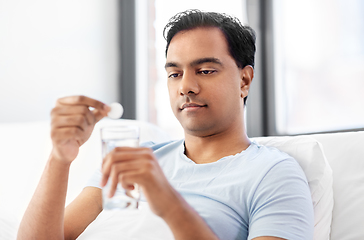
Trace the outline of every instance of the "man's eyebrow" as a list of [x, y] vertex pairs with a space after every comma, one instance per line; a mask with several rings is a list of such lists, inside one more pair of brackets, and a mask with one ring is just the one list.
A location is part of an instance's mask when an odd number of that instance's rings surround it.
[[[217, 58], [209, 57], [205, 58], [203, 58], [197, 59], [191, 62], [190, 65], [191, 66], [193, 67], [204, 63], [214, 63], [223, 66], [222, 62]], [[165, 69], [172, 67], [179, 67], [180, 65], [178, 63], [174, 62], [167, 62], [165, 65]]]
[[192, 66], [194, 66], [199, 65], [205, 63], [215, 63], [219, 65], [223, 66], [222, 62], [217, 58], [209, 57], [205, 58], [203, 58], [195, 60], [189, 64]]
[[174, 62], [167, 62], [165, 65], [165, 69], [172, 67], [177, 67], [180, 65]]

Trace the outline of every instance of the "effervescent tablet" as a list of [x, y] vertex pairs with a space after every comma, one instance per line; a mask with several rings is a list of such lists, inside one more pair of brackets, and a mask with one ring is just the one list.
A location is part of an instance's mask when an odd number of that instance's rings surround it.
[[117, 119], [121, 118], [122, 114], [123, 116], [124, 109], [122, 105], [120, 103], [114, 102], [109, 105], [111, 109], [108, 113], [108, 117], [112, 119]]

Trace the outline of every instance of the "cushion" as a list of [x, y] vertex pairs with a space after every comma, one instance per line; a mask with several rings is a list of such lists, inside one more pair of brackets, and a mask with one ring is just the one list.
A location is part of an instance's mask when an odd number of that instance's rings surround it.
[[324, 154], [321, 144], [313, 138], [308, 136], [295, 136], [291, 137], [273, 137], [251, 138], [259, 144], [274, 147], [296, 159], [306, 175], [311, 193], [312, 201], [314, 209], [314, 240], [326, 240], [330, 239], [330, 233], [332, 218], [332, 213], [334, 201], [333, 200], [333, 189], [332, 185], [333, 183], [332, 170]]
[[312, 136], [322, 143], [327, 159], [333, 171], [333, 186], [335, 203], [333, 210], [333, 217], [331, 235], [331, 240], [335, 240], [350, 239], [354, 240], [359, 239], [364, 239], [364, 153], [364, 131], [358, 132], [335, 133], [325, 134], [317, 134]]

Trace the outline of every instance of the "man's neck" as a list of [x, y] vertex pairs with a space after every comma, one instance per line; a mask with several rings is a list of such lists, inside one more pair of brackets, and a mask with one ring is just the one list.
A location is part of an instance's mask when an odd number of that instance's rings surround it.
[[233, 129], [229, 131], [219, 133], [204, 137], [185, 134], [185, 155], [198, 164], [208, 163], [215, 162], [224, 157], [237, 154], [248, 148], [250, 144], [250, 141], [245, 132], [243, 127], [240, 129]]

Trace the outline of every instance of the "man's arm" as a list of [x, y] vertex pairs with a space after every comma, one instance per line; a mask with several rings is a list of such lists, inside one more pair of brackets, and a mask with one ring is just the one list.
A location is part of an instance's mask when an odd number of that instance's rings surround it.
[[47, 163], [43, 174], [40, 180], [39, 184], [25, 213], [19, 228], [17, 239], [51, 239], [50, 237], [57, 239], [64, 239], [63, 230], [63, 220], [65, 200], [67, 188], [69, 168], [69, 165], [62, 162], [58, 161], [51, 157]]
[[[86, 198], [87, 192], [82, 193], [81, 195], [70, 208], [75, 210], [75, 206], [83, 205], [79, 202], [94, 206], [91, 214], [84, 218], [79, 219], [75, 218], [71, 219], [68, 211], [66, 211], [67, 222], [64, 224], [65, 216], [65, 202], [70, 165], [78, 154], [79, 147], [88, 140], [97, 121], [106, 115], [109, 110], [107, 106], [100, 102], [83, 96], [77, 96], [59, 99], [51, 115], [52, 119], [51, 132], [53, 147], [51, 154], [37, 188], [24, 215], [18, 231], [18, 239], [65, 239], [65, 226], [67, 233], [74, 231], [68, 226], [88, 225], [97, 215], [99, 211], [98, 206]], [[93, 112], [89, 110], [90, 106], [94, 108]], [[85, 221], [82, 224], [77, 221]]]
[[64, 227], [65, 239], [76, 239], [86, 228], [89, 224], [95, 220], [102, 210], [102, 194], [101, 189], [94, 187], [86, 187], [77, 197], [76, 199], [67, 206], [65, 210], [64, 221]]

